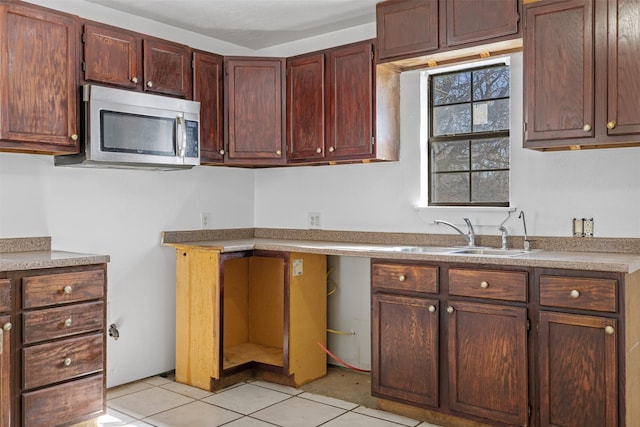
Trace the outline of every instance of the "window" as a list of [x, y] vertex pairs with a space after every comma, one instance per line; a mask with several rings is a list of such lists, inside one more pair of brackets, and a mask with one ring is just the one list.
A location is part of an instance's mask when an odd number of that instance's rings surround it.
[[429, 85], [428, 187], [429, 206], [509, 206], [510, 108], [510, 74], [509, 65], [502, 63], [494, 64], [440, 73], [430, 73]]

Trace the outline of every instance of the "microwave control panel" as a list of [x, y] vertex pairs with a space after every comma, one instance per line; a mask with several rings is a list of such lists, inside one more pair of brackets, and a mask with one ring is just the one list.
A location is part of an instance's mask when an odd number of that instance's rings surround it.
[[199, 130], [199, 126], [198, 121], [186, 120], [186, 136], [187, 134], [185, 157], [190, 157], [195, 158], [199, 157], [199, 136], [198, 138]]

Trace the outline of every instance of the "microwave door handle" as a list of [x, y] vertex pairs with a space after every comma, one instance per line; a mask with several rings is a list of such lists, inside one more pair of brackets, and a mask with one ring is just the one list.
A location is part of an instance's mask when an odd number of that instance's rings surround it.
[[187, 133], [186, 129], [185, 120], [181, 115], [176, 118], [177, 125], [178, 147], [177, 146], [178, 151], [178, 155], [183, 161], [186, 153]]

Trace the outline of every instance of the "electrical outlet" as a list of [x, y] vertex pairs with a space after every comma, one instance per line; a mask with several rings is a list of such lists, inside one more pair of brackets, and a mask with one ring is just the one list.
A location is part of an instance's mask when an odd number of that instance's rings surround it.
[[211, 227], [211, 213], [209, 212], [202, 212], [201, 215], [201, 228], [203, 229], [207, 229]]
[[314, 212], [309, 212], [308, 215], [308, 225], [310, 229], [320, 229], [321, 227], [320, 217], [320, 213]]
[[590, 219], [583, 219], [583, 229], [584, 237], [593, 237], [594, 233], [594, 222], [593, 218], [588, 218]]

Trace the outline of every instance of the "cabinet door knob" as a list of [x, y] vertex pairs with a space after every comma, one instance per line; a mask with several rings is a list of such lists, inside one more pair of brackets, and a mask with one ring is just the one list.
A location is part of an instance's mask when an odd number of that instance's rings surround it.
[[615, 331], [615, 329], [611, 326], [606, 326], [605, 329], [605, 333], [609, 335], [613, 335]]
[[400, 282], [404, 282], [406, 280], [406, 276], [402, 274], [398, 276], [398, 279]]
[[484, 281], [483, 280], [480, 284], [480, 287], [483, 289], [485, 289], [489, 287], [489, 286], [488, 282]]
[[451, 306], [450, 305], [447, 309], [447, 313], [451, 314], [452, 313], [454, 312], [454, 308]]
[[223, 149], [219, 150], [219, 154], [222, 155], [226, 154], [225, 153], [225, 151], [226, 150]]
[[70, 366], [72, 362], [71, 358], [65, 358], [63, 362], [63, 365], [66, 366]]
[[13, 327], [11, 323], [9, 322], [8, 322], [3, 325], [3, 330], [8, 331], [10, 331], [12, 328]]
[[587, 124], [586, 123], [583, 127], [583, 131], [586, 132], [590, 132], [592, 128], [591, 125]]
[[72, 286], [68, 285], [64, 287], [63, 292], [66, 294], [70, 294], [73, 290]]
[[138, 82], [138, 78], [134, 76], [134, 77], [131, 78], [131, 82], [135, 84], [139, 83]]
[[580, 296], [580, 292], [579, 291], [574, 289], [570, 292], [570, 296], [575, 299], [579, 297]]
[[607, 128], [610, 129], [610, 130], [615, 128], [616, 126], [616, 122], [614, 121], [609, 121], [607, 124]]
[[428, 308], [428, 310], [430, 313], [434, 313], [436, 311], [436, 307], [434, 305], [430, 305]]
[[282, 151], [280, 150], [276, 150], [276, 153], [279, 157], [282, 153]]
[[334, 147], [330, 147], [329, 150], [329, 152], [333, 153], [335, 150], [335, 148]]
[[147, 82], [147, 87], [151, 88], [152, 86], [153, 88], [153, 83], [150, 81]]
[[70, 318], [66, 318], [64, 322], [64, 326], [68, 328], [69, 327], [72, 325], [72, 319]]
[[70, 138], [74, 141], [77, 141], [78, 139], [78, 135], [76, 134], [72, 134]]
[[316, 153], [320, 154], [322, 152], [322, 148], [318, 147], [316, 150]]

